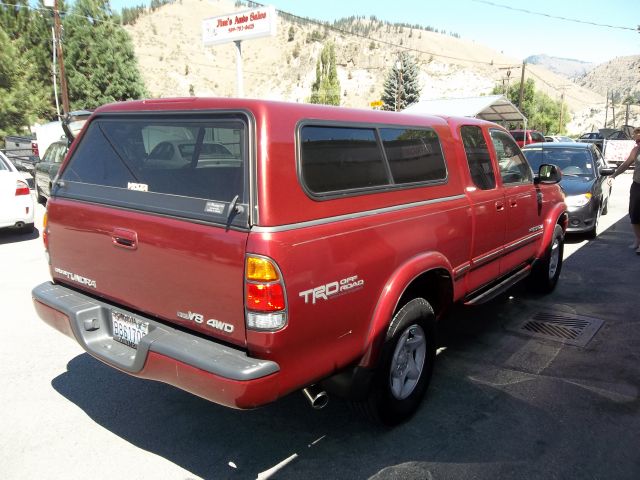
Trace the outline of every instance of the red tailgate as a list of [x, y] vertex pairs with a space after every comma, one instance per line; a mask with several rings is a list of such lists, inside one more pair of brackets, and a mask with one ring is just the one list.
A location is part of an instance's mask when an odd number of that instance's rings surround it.
[[240, 345], [245, 345], [243, 285], [244, 251], [248, 233], [175, 219], [55, 198], [49, 205], [49, 249], [52, 273], [54, 279], [140, 312]]

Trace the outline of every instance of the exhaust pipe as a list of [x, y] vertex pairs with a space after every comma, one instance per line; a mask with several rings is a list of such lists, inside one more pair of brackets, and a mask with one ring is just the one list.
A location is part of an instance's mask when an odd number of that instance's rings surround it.
[[310, 386], [305, 388], [302, 391], [304, 395], [310, 403], [311, 407], [315, 409], [321, 409], [325, 407], [328, 403], [329, 399], [327, 392], [321, 389], [315, 385]]
[[21, 229], [24, 228], [25, 224], [24, 222], [20, 221], [19, 222], [15, 222], [17, 223], [13, 226], [16, 228], [17, 228]]

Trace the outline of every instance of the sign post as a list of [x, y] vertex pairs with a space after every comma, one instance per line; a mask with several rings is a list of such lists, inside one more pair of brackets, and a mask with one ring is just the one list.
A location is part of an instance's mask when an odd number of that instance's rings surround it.
[[202, 40], [204, 46], [221, 44], [233, 41], [236, 47], [237, 77], [237, 97], [244, 96], [243, 88], [242, 53], [241, 44], [242, 40], [271, 36], [275, 36], [277, 30], [276, 13], [274, 6], [266, 6], [261, 8], [237, 12], [232, 14], [204, 19], [202, 23]]

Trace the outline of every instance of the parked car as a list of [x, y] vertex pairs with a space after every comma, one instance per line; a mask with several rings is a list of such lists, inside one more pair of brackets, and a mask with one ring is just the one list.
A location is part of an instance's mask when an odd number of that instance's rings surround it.
[[528, 144], [545, 142], [545, 137], [541, 132], [534, 130], [510, 130], [509, 132], [515, 140], [518, 146], [522, 148], [523, 146]]
[[488, 301], [518, 281], [528, 279], [530, 288], [546, 293], [554, 289], [560, 275], [567, 216], [557, 167], [541, 164], [536, 177], [508, 131], [496, 124], [473, 118], [435, 117], [246, 99], [209, 99], [189, 98], [123, 102], [98, 108], [72, 146], [52, 187], [43, 234], [52, 280], [33, 288], [34, 306], [44, 322], [77, 340], [89, 353], [112, 367], [136, 376], [165, 382], [220, 404], [235, 408], [256, 408], [301, 389], [314, 408], [326, 404], [327, 392], [349, 398], [365, 412], [389, 425], [403, 421], [416, 411], [427, 388], [435, 362], [436, 324], [454, 302], [476, 304]]
[[603, 151], [604, 137], [602, 133], [598, 132], [586, 132], [578, 137], [577, 142], [585, 143], [589, 143], [595, 145], [601, 152]]
[[42, 158], [35, 166], [35, 187], [37, 200], [40, 204], [49, 198], [53, 182], [68, 151], [68, 141], [57, 141], [50, 144]]
[[575, 142], [575, 140], [570, 137], [566, 136], [558, 135], [548, 135], [550, 136], [545, 136], [545, 140], [548, 142]]
[[25, 233], [31, 233], [34, 228], [34, 202], [27, 182], [23, 174], [19, 172], [8, 158], [4, 154], [0, 153], [0, 228], [16, 228]]
[[607, 165], [600, 151], [595, 145], [577, 142], [570, 143], [549, 143], [527, 146], [522, 150], [534, 170], [543, 164], [552, 164], [558, 166], [562, 172], [562, 179], [560, 183], [566, 195], [565, 201], [567, 205], [569, 214], [569, 223], [567, 231], [572, 233], [585, 232], [592, 237], [596, 237], [600, 216], [608, 213], [608, 203], [612, 186], [611, 176], [615, 170]]

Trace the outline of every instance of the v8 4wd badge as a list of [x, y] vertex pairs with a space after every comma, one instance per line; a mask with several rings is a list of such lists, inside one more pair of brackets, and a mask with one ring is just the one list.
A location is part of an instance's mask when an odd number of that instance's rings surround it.
[[185, 312], [178, 311], [177, 316], [182, 319], [192, 321], [197, 324], [201, 324], [205, 323], [210, 327], [231, 334], [234, 330], [234, 325], [214, 319], [209, 319], [205, 321], [203, 315], [198, 313], [189, 311]]

